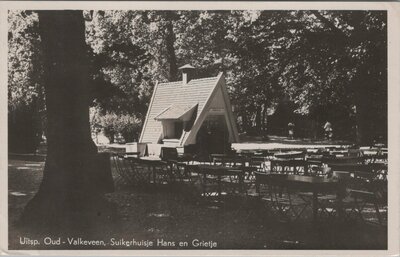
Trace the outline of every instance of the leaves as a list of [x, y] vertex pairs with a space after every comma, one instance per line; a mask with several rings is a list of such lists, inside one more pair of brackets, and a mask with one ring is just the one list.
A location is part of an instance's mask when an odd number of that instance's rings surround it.
[[[243, 129], [247, 130], [262, 112], [264, 116], [271, 115], [281, 101], [289, 101], [293, 112], [318, 120], [334, 118], [353, 121], [355, 105], [359, 112], [373, 113], [385, 124], [387, 97], [387, 26], [386, 13], [381, 11], [309, 11], [305, 10], [281, 11], [250, 10], [220, 11], [158, 11], [152, 10], [110, 11], [86, 11], [86, 41], [92, 57], [93, 94], [94, 104], [102, 108], [102, 113], [133, 114], [140, 119], [144, 120], [151, 94], [156, 81], [164, 82], [179, 79], [177, 67], [189, 63], [197, 68], [197, 77], [215, 76], [221, 71], [225, 72], [228, 90]], [[40, 83], [40, 40], [37, 34], [37, 16], [32, 12], [9, 12], [9, 83], [10, 105], [19, 101], [28, 101], [37, 95]], [[341, 117], [335, 117], [336, 113], [340, 113]], [[364, 106], [367, 101], [370, 106]]]
[[38, 19], [37, 14], [25, 11], [9, 11], [8, 16], [8, 78], [9, 92], [8, 105], [10, 109], [14, 109], [22, 105], [30, 105], [33, 101], [39, 97], [43, 97], [40, 89], [42, 69], [41, 58], [40, 39], [37, 31], [38, 27]]

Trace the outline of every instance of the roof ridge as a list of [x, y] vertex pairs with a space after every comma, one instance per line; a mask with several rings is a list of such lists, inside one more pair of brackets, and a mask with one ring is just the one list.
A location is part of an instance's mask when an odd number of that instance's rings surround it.
[[[208, 77], [195, 79], [191, 79], [189, 82], [189, 84], [193, 81], [203, 81], [216, 79], [219, 77], [217, 76], [213, 77]], [[183, 84], [182, 81], [174, 81], [170, 82], [164, 82], [158, 83], [161, 85], [166, 85], [179, 84]]]
[[172, 82], [163, 82], [159, 83], [159, 85], [163, 85], [174, 84], [178, 84], [183, 82], [181, 81], [174, 81]]
[[215, 79], [218, 77], [216, 76], [214, 77], [209, 77], [194, 79], [190, 80], [189, 83], [192, 81], [207, 80]]

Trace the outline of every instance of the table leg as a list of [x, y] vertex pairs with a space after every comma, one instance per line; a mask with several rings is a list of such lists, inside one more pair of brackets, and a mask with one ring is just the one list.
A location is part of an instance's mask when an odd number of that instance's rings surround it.
[[259, 179], [258, 181], [256, 177], [255, 188], [256, 186], [256, 191], [257, 195], [259, 198], [260, 200], [262, 198], [260, 192], [260, 184]]
[[345, 189], [341, 188], [340, 188], [337, 194], [337, 209], [338, 217], [341, 221], [344, 217], [343, 203], [344, 193]]
[[315, 191], [313, 191], [313, 200], [312, 204], [313, 210], [313, 220], [314, 222], [317, 221], [318, 215], [318, 193]]
[[220, 180], [222, 180], [222, 176], [220, 175], [218, 175], [218, 198], [221, 198], [222, 184], [221, 186], [222, 181]]
[[203, 184], [202, 182], [203, 190], [203, 195], [205, 198], [206, 194], [206, 184], [207, 176], [205, 172], [203, 175]]
[[153, 175], [153, 185], [156, 185], [156, 174], [157, 176], [156, 171], [154, 166], [149, 167], [151, 168]]
[[239, 187], [240, 193], [244, 193], [244, 174], [240, 174], [242, 175], [239, 175]]

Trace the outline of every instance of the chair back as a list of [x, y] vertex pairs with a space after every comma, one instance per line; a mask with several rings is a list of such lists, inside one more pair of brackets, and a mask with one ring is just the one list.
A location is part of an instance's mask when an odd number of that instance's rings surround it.
[[270, 167], [271, 173], [295, 174], [297, 175], [300, 174], [308, 174], [308, 165], [307, 161], [303, 160], [290, 160], [281, 159], [279, 160], [271, 160], [271, 165]]
[[260, 156], [254, 156], [250, 158], [249, 162], [249, 166], [253, 168], [258, 171], [265, 171], [266, 163], [266, 157]]

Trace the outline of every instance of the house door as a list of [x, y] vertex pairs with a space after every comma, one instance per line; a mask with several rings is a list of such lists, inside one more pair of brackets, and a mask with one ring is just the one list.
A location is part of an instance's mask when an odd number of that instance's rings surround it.
[[204, 154], [219, 153], [225, 153], [230, 150], [231, 146], [229, 142], [229, 133], [224, 115], [209, 115], [203, 123], [197, 135], [196, 140], [198, 146], [199, 151]]

